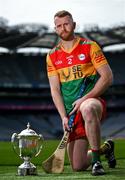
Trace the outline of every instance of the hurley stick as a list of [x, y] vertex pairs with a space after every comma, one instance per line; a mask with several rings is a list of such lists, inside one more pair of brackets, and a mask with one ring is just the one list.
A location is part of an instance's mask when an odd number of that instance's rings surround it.
[[50, 173], [59, 173], [63, 172], [64, 166], [65, 152], [67, 141], [68, 141], [69, 133], [68, 131], [65, 131], [61, 141], [54, 153], [46, 160], [42, 163], [42, 166], [45, 172]]
[[[42, 162], [42, 166], [45, 172], [50, 173], [62, 173], [64, 169], [64, 162], [65, 156], [66, 146], [68, 141], [69, 133], [71, 132], [65, 131], [60, 143], [59, 144], [57, 148], [49, 158]], [[84, 93], [86, 88], [89, 81], [89, 80], [90, 79], [86, 78], [83, 83], [82, 85], [79, 93], [77, 99], [81, 97]], [[75, 115], [75, 113], [70, 116], [68, 124], [69, 124], [70, 129], [72, 128]]]

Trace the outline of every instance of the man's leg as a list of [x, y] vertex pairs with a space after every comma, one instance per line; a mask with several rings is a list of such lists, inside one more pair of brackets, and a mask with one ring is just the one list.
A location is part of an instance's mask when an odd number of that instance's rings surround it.
[[102, 110], [103, 110], [101, 102], [98, 100], [93, 98], [89, 98], [91, 99], [88, 99], [81, 104], [80, 109], [81, 112], [85, 123], [85, 128], [87, 137], [92, 151], [92, 175], [101, 175], [105, 174], [104, 170], [101, 164], [100, 157], [100, 151], [101, 137], [100, 126], [100, 122], [102, 114]]
[[116, 162], [115, 154], [114, 151], [115, 145], [112, 139], [109, 139], [105, 141], [103, 145], [101, 145], [100, 150], [100, 155], [105, 155], [105, 156], [108, 161], [109, 168], [115, 168], [117, 163]]
[[[112, 139], [109, 139], [105, 141], [101, 146], [99, 151], [100, 153], [100, 155], [105, 155], [106, 158], [108, 162], [109, 168], [115, 168], [117, 164], [114, 151], [115, 147], [115, 145]], [[92, 157], [92, 151], [90, 150], [89, 149], [88, 154], [89, 159], [93, 158]]]
[[67, 145], [68, 155], [70, 162], [71, 165], [73, 170], [76, 171], [82, 171], [87, 169], [90, 165], [91, 159], [89, 159], [87, 155], [88, 149], [88, 142], [86, 138], [83, 138], [79, 139], [72, 141]]

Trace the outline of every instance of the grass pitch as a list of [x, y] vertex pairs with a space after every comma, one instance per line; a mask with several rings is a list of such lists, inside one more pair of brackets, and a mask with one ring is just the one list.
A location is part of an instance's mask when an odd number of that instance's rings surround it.
[[37, 166], [38, 175], [36, 176], [28, 176], [22, 177], [24, 176], [18, 176], [16, 175], [17, 167], [15, 166], [0, 166], [0, 179], [7, 180], [15, 180], [19, 179], [30, 180], [52, 180], [72, 180], [94, 180], [94, 179], [98, 180], [102, 179], [103, 180], [116, 180], [125, 179], [125, 161], [121, 160], [118, 160], [117, 163], [118, 163], [116, 168], [114, 169], [109, 169], [106, 162], [104, 160], [103, 164], [105, 169], [107, 173], [106, 175], [102, 176], [92, 176], [91, 174], [91, 170], [86, 171], [82, 172], [72, 172], [72, 171], [69, 165], [66, 165], [63, 173], [61, 174], [47, 174], [44, 172], [43, 171], [40, 166]]
[[72, 172], [68, 159], [66, 154], [64, 172], [61, 174], [46, 174], [43, 170], [41, 166], [42, 161], [43, 161], [52, 154], [52, 153], [56, 148], [59, 142], [60, 141], [48, 141], [44, 142], [43, 147], [43, 149], [41, 153], [37, 158], [34, 158], [30, 161], [33, 163], [37, 166], [38, 175], [36, 176], [25, 176], [25, 177], [17, 175], [17, 169], [19, 165], [23, 162], [15, 153], [10, 142], [0, 142], [0, 179], [7, 180], [15, 180], [19, 179], [34, 180], [40, 180], [38, 179], [48, 180], [52, 179], [53, 180], [59, 180], [57, 179], [64, 180], [70, 180], [74, 179], [78, 180], [82, 179], [89, 180], [95, 179], [98, 180], [102, 179], [107, 180], [125, 179], [125, 152], [124, 154], [125, 146], [125, 139], [118, 139], [120, 140], [115, 140], [115, 152], [117, 161], [117, 165], [115, 169], [109, 169], [107, 163], [104, 158], [103, 156], [102, 158], [102, 162], [104, 166], [106, 173], [106, 175], [99, 177], [101, 176], [93, 176], [91, 175], [91, 171], [90, 169], [86, 171], [82, 172]]

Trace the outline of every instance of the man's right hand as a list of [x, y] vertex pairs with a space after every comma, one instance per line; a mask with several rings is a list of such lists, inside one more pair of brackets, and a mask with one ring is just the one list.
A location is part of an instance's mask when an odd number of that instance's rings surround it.
[[68, 125], [69, 118], [68, 117], [64, 117], [62, 120], [63, 127], [64, 131], [66, 130], [67, 131], [71, 131]]

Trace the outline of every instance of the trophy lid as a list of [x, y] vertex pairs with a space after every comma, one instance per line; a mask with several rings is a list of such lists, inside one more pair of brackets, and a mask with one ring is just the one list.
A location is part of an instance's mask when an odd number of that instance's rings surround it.
[[27, 128], [23, 130], [19, 133], [19, 136], [38, 136], [36, 132], [34, 130], [30, 129], [30, 125], [28, 121]]

